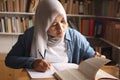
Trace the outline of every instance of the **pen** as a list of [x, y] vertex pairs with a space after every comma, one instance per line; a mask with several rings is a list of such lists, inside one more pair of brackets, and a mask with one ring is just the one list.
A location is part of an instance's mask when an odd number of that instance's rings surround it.
[[[39, 50], [38, 48], [38, 52], [42, 58], [43, 59], [45, 59], [46, 52], [46, 48], [44, 52], [44, 57]], [[50, 69], [50, 64], [49, 63], [45, 63], [48, 65], [48, 69]]]
[[[42, 58], [43, 60], [45, 56], [45, 55], [44, 53], [44, 57], [39, 50], [38, 48], [38, 52]], [[45, 52], [46, 52], [46, 51], [45, 50]]]

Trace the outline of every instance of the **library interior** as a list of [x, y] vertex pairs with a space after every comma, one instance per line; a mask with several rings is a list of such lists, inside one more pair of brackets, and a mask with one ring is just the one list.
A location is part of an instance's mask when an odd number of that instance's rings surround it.
[[[70, 27], [75, 29], [85, 36], [88, 41], [90, 44], [94, 49], [96, 51], [106, 56], [106, 58], [110, 59], [112, 61], [108, 63], [105, 66], [105, 67], [100, 68], [120, 79], [120, 0], [59, 0], [60, 2], [63, 6], [67, 14], [67, 18], [68, 24]], [[0, 80], [42, 80], [40, 79], [31, 79], [28, 74], [29, 73], [25, 72], [25, 69], [14, 69], [10, 68], [5, 65], [5, 58], [8, 53], [11, 49], [13, 45], [17, 42], [19, 35], [22, 35], [26, 30], [27, 29], [32, 27], [33, 25], [34, 27], [34, 17], [37, 6], [42, 0], [0, 0]], [[44, 79], [47, 80], [57, 80], [55, 79]]]

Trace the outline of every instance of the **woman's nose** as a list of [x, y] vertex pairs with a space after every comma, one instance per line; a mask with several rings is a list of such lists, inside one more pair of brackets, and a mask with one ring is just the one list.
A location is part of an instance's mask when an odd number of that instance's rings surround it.
[[62, 30], [62, 25], [60, 24], [58, 24], [56, 28], [58, 29], [56, 30]]

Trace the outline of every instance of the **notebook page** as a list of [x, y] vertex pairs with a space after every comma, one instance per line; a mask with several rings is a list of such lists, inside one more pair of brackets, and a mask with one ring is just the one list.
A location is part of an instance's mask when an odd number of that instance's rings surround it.
[[51, 69], [45, 72], [38, 72], [32, 69], [26, 69], [31, 78], [54, 78], [53, 75], [54, 72], [56, 71], [52, 65], [51, 68]]

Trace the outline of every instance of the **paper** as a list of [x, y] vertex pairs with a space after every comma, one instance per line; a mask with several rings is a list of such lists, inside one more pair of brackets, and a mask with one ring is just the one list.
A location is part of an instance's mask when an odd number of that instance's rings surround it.
[[54, 78], [53, 73], [57, 71], [61, 71], [67, 69], [74, 68], [78, 68], [78, 65], [71, 63], [52, 63], [51, 65], [51, 69], [45, 72], [38, 72], [32, 69], [26, 69], [29, 74], [31, 78]]
[[73, 63], [53, 63], [52, 65], [56, 70], [57, 71], [61, 71], [66, 69], [70, 69], [70, 68], [74, 69], [78, 68], [78, 65]]
[[100, 77], [102, 79], [103, 78], [105, 80], [106, 77], [108, 79], [109, 77], [109, 80], [113, 80], [111, 79], [116, 80], [114, 79], [118, 80], [119, 79], [115, 77], [100, 69], [99, 69], [95, 77], [95, 80], [99, 80], [98, 79], [100, 80]]
[[51, 66], [51, 69], [45, 72], [38, 72], [32, 69], [27, 69], [27, 71], [29, 74], [31, 78], [54, 78], [53, 75], [53, 74], [56, 70]]
[[78, 70], [85, 75], [86, 75], [87, 78], [93, 80], [94, 80], [96, 74], [99, 69], [105, 64], [111, 61], [108, 59], [101, 58], [97, 57], [99, 58], [90, 58], [80, 63]]

